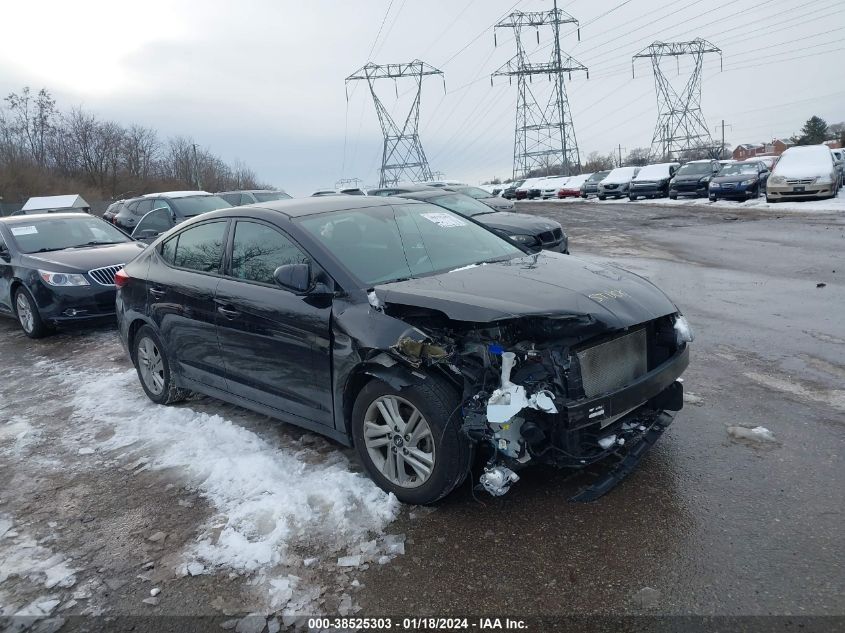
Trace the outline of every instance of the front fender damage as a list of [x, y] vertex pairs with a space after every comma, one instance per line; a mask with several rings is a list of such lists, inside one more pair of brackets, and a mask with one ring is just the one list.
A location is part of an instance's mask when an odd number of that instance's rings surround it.
[[518, 470], [530, 463], [544, 463], [566, 468], [582, 468], [601, 461], [616, 461], [619, 465], [588, 491], [575, 496], [577, 500], [593, 500], [614, 487], [629, 472], [672, 420], [666, 409], [680, 409], [681, 383], [675, 381], [686, 365], [687, 326], [679, 314], [669, 314], [646, 323], [632, 323], [620, 329], [618, 322], [606, 323], [590, 313], [516, 317], [481, 323], [451, 319], [442, 312], [417, 306], [385, 303], [371, 290], [368, 304], [351, 304], [335, 311], [334, 364], [335, 396], [349, 411], [349, 388], [361, 375], [378, 378], [399, 391], [435, 373], [449, 380], [461, 395], [460, 418], [456, 417], [463, 436], [478, 447], [486, 462], [477, 487], [495, 496], [505, 494], [519, 479]]

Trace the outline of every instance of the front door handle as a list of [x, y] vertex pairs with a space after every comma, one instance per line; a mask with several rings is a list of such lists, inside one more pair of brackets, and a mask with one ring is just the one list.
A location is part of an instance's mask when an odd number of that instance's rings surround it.
[[240, 316], [240, 312], [231, 308], [223, 306], [218, 306], [217, 310], [221, 314], [228, 319], [232, 320], [239, 316]]
[[161, 299], [165, 295], [166, 291], [164, 289], [156, 288], [150, 288], [149, 291], [152, 296], [157, 299]]

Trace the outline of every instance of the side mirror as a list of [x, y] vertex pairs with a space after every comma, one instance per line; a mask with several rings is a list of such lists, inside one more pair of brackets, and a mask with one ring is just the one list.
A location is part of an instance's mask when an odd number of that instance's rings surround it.
[[7, 262], [11, 262], [11, 255], [8, 249], [4, 243], [0, 243], [0, 259], [1, 259]]
[[297, 293], [305, 293], [311, 288], [311, 270], [309, 264], [286, 264], [277, 268], [274, 273], [274, 278], [279, 285], [287, 289]]

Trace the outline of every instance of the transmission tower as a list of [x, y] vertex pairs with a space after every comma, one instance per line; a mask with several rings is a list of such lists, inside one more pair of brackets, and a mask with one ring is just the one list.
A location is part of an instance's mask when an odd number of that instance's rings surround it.
[[[685, 42], [655, 42], [632, 57], [632, 75], [637, 58], [650, 58], [652, 63], [658, 104], [658, 117], [651, 145], [651, 155], [675, 159], [692, 150], [705, 149], [712, 153], [716, 149], [701, 110], [701, 78], [704, 56], [708, 53], [718, 53], [721, 61], [722, 53], [721, 49], [701, 38]], [[679, 93], [670, 81], [660, 64], [666, 57], [675, 58], [679, 76], [679, 60], [680, 56], [693, 56], [694, 68]]]
[[[564, 81], [564, 72], [570, 78], [573, 71], [589, 72], [585, 66], [560, 49], [560, 26], [566, 24], [579, 24], [576, 19], [558, 8], [555, 0], [553, 10], [540, 12], [513, 12], [494, 26], [494, 43], [496, 43], [496, 29], [508, 28], [513, 29], [518, 54], [491, 75], [491, 85], [495, 76], [516, 77], [518, 88], [513, 167], [513, 178], [519, 178], [538, 168], [548, 171], [558, 165], [565, 176], [580, 168], [580, 158]], [[522, 40], [523, 30], [533, 27], [540, 42], [540, 27], [552, 26], [553, 48], [550, 61], [532, 64]], [[533, 81], [534, 75], [545, 76], [554, 83], [553, 89], [548, 97], [543, 96]]]
[[[366, 80], [370, 89], [384, 137], [383, 150], [379, 187], [391, 186], [401, 181], [418, 182], [432, 180], [432, 174], [418, 134], [420, 102], [423, 77], [429, 75], [444, 75], [441, 71], [418, 59], [408, 63], [377, 65], [371, 62], [346, 78], [345, 82], [360, 80]], [[381, 79], [398, 79], [401, 78], [413, 78], [416, 83], [416, 92], [408, 113], [401, 128], [393, 119], [376, 92], [375, 81]]]

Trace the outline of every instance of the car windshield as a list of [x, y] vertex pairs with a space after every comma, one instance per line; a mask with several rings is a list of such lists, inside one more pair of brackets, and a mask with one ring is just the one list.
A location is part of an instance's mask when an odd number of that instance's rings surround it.
[[254, 192], [253, 194], [258, 202], [264, 202], [287, 199], [291, 199], [291, 196], [283, 192]]
[[522, 251], [488, 230], [448, 210], [426, 203], [409, 203], [373, 207], [305, 217], [299, 220], [300, 225], [330, 252], [356, 277], [366, 286], [439, 273], [483, 262], [506, 260], [527, 255]]
[[691, 175], [708, 174], [712, 172], [712, 165], [708, 161], [703, 163], [688, 163], [684, 165], [678, 170], [677, 175]]
[[592, 175], [586, 182], [598, 182], [604, 179], [608, 175], [610, 174], [610, 171], [600, 171], [602, 172], [597, 172]]
[[463, 187], [455, 189], [460, 193], [475, 199], [483, 199], [492, 197], [492, 194], [489, 192], [477, 187]]
[[101, 219], [84, 215], [77, 217], [33, 218], [29, 221], [9, 225], [10, 232], [19, 250], [25, 253], [47, 252], [77, 247], [89, 247], [106, 244], [122, 243], [132, 241], [125, 234]]
[[427, 200], [432, 203], [464, 216], [469, 217], [494, 212], [494, 209], [475, 199], [462, 194], [452, 194], [450, 195], [443, 195], [430, 198]]
[[731, 164], [723, 166], [718, 175], [723, 176], [741, 175], [750, 174], [756, 175], [758, 172], [758, 168], [757, 164], [741, 163]]
[[177, 209], [178, 213], [185, 217], [191, 217], [219, 209], [234, 206], [218, 196], [214, 195], [206, 196], [190, 196], [178, 198], [171, 198], [167, 201]]

